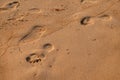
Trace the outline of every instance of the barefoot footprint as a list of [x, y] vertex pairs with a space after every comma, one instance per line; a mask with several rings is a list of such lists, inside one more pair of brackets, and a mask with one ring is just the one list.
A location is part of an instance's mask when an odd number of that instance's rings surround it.
[[105, 14], [105, 15], [100, 16], [99, 19], [104, 21], [108, 21], [112, 19], [112, 17], [108, 15]]
[[47, 29], [43, 26], [37, 25], [36, 25], [31, 28], [33, 29], [31, 29], [25, 34], [21, 37], [19, 41], [25, 41], [29, 42], [37, 39], [41, 37], [44, 33], [44, 31], [45, 33]]
[[95, 3], [99, 1], [97, 0], [82, 0], [79, 2], [84, 3]]
[[38, 8], [32, 8], [27, 11], [31, 14], [37, 14], [42, 13], [42, 10]]
[[40, 63], [44, 60], [46, 59], [48, 53], [54, 49], [54, 47], [51, 43], [47, 43], [42, 46], [43, 50], [44, 51], [40, 51], [40, 50], [34, 52], [30, 54], [25, 58], [26, 62], [27, 62], [31, 64]]
[[47, 43], [43, 45], [43, 49], [47, 51], [47, 52], [51, 52], [54, 48], [54, 47], [51, 43]]
[[94, 23], [93, 22], [92, 17], [88, 16], [84, 17], [83, 17], [80, 22], [81, 24], [82, 25], [86, 25]]
[[37, 63], [41, 61], [41, 59], [39, 55], [35, 53], [30, 54], [27, 58], [26, 56], [26, 61], [30, 63]]
[[39, 51], [41, 52], [36, 52], [32, 53], [26, 57], [26, 61], [33, 64], [34, 63], [38, 63], [42, 61], [44, 58], [45, 60], [45, 58], [47, 54], [48, 53], [44, 52]]
[[9, 3], [8, 3], [4, 5], [4, 6], [0, 8], [0, 12], [9, 10], [13, 9], [12, 10], [17, 8], [21, 5], [20, 4], [18, 1], [14, 1]]

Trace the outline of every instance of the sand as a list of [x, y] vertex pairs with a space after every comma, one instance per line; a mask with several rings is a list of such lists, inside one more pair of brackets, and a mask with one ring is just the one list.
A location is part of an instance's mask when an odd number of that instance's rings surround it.
[[119, 6], [120, 4], [120, 0], [0, 0], [0, 80], [120, 80], [120, 21], [120, 10]]

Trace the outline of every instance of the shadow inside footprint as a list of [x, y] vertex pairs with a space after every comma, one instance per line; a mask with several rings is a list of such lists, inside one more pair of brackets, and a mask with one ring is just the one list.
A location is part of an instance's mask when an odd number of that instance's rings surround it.
[[81, 3], [94, 3], [98, 2], [98, 0], [80, 0]]
[[99, 17], [101, 20], [108, 21], [112, 19], [113, 18], [109, 15], [105, 15], [107, 14], [103, 15]]
[[91, 17], [89, 16], [85, 17], [83, 17], [80, 22], [82, 26], [83, 25], [86, 25], [91, 23]]
[[52, 44], [48, 43], [44, 44], [43, 47], [44, 49], [48, 49], [52, 47]]
[[43, 26], [36, 25], [34, 26], [25, 34], [21, 37], [19, 41], [27, 41], [27, 42], [35, 40], [41, 37], [46, 30], [47, 29]]
[[43, 49], [44, 49], [49, 52], [50, 50], [51, 52], [54, 48], [54, 47], [51, 43], [47, 43], [43, 45]]

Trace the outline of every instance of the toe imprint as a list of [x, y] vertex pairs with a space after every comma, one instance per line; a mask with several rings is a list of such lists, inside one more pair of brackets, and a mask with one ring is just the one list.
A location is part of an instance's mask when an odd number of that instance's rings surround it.
[[41, 60], [40, 56], [34, 53], [30, 54], [27, 58], [26, 56], [26, 61], [30, 63], [37, 63], [41, 61]]

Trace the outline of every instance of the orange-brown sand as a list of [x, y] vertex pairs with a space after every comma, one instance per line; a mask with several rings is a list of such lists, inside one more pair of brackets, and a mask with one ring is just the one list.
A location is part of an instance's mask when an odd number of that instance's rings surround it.
[[120, 0], [0, 0], [0, 80], [120, 80], [120, 7]]

